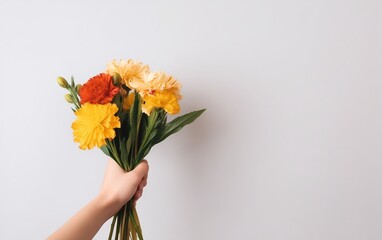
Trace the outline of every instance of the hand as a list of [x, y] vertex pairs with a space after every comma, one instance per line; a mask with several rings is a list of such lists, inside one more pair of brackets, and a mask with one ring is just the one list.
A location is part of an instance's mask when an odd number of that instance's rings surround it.
[[148, 172], [149, 168], [147, 161], [143, 160], [136, 168], [129, 172], [124, 171], [114, 160], [110, 159], [108, 163], [105, 171], [104, 180], [98, 197], [106, 201], [110, 207], [110, 212], [111, 216], [115, 215], [130, 199], [133, 199], [133, 204], [135, 205], [137, 200], [142, 196], [143, 190], [147, 183]]
[[131, 199], [133, 199], [134, 203], [142, 196], [143, 188], [147, 185], [148, 168], [148, 164], [146, 160], [144, 160], [133, 170], [129, 172], [124, 171], [114, 160], [109, 160], [106, 169], [102, 186], [99, 195], [78, 212], [61, 227], [48, 238], [50, 240], [77, 240], [92, 239], [101, 227], [108, 219], [114, 215]]

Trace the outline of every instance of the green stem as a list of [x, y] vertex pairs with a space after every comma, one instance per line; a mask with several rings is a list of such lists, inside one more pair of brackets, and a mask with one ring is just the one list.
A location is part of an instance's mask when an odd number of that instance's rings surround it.
[[124, 226], [125, 239], [122, 240], [128, 240], [130, 235], [129, 226], [129, 221], [128, 214], [126, 214], [130, 211], [130, 207], [129, 203], [125, 205], [124, 210], [124, 214], [123, 212], [125, 221], [123, 228]]
[[141, 240], [143, 240], [142, 230], [138, 215], [136, 209], [136, 208], [134, 205], [132, 209], [132, 214], [137, 224], [137, 226], [136, 231]]
[[75, 106], [77, 111], [80, 107], [81, 109], [80, 99], [79, 101], [77, 90], [76, 92], [75, 86], [73, 89], [72, 86], [70, 86], [68, 90], [69, 90], [70, 93], [73, 98], [73, 103]]
[[143, 240], [143, 237], [142, 232], [140, 226], [137, 222], [133, 213], [133, 212], [132, 208], [130, 212], [129, 216], [130, 214], [130, 218], [132, 221], [133, 225], [140, 240]]
[[125, 208], [126, 204], [121, 210], [121, 215], [122, 219], [120, 229], [121, 229], [120, 236], [121, 240], [125, 240], [125, 235], [126, 235], [125, 231], [126, 219], [125, 212]]
[[113, 233], [115, 226], [115, 224], [117, 216], [116, 214], [113, 218], [111, 226], [109, 235], [108, 240], [112, 240]]
[[137, 122], [136, 137], [134, 147], [134, 156], [133, 160], [134, 162], [134, 166], [133, 166], [134, 168], [137, 164], [136, 160], [137, 161], [139, 161], [135, 159], [138, 153], [138, 144], [139, 134], [139, 130], [141, 122], [142, 116], [140, 112], [138, 119], [137, 118]]
[[157, 120], [158, 114], [156, 110], [153, 110], [151, 114], [153, 115], [149, 117], [148, 122], [149, 122], [148, 127], [146, 130], [145, 135], [142, 141], [141, 148], [144, 148], [148, 141], [149, 136], [150, 136], [152, 131], [154, 128], [155, 123]]
[[118, 240], [120, 233], [121, 215], [120, 217], [120, 215], [121, 209], [117, 214], [117, 226], [116, 231], [115, 240]]
[[113, 157], [114, 155], [114, 160], [118, 163], [121, 168], [126, 169], [126, 168], [120, 159], [116, 148], [114, 140], [112, 140], [106, 139], [106, 141], [112, 152]]

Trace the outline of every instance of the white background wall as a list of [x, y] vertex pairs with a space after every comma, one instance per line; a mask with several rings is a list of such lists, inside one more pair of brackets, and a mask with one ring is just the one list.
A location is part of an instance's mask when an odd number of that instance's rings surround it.
[[[197, 121], [152, 150], [147, 158], [150, 163], [149, 183], [138, 206], [146, 239], [176, 240], [213, 239], [309, 240], [314, 239], [374, 240], [382, 239], [382, 59], [382, 3], [377, 0], [323, 0], [317, 1], [289, 0], [159, 1], [22, 1], [0, 0], [1, 81], [0, 204], [0, 239], [44, 239], [97, 194], [107, 158], [98, 150], [82, 151], [72, 141], [70, 125], [74, 118], [63, 96], [66, 92], [56, 84], [56, 76], [75, 77], [79, 83], [102, 71], [110, 60], [133, 58], [147, 63], [155, 70], [163, 70], [175, 76], [183, 85], [182, 113], [206, 107], [208, 111]], [[106, 239], [109, 227], [107, 223], [95, 239]]]

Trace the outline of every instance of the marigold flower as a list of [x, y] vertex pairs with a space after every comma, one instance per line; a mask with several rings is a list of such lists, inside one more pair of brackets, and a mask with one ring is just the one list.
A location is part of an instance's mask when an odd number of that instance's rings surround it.
[[179, 104], [178, 99], [175, 93], [170, 90], [166, 90], [162, 91], [157, 91], [153, 94], [148, 94], [143, 97], [142, 111], [148, 115], [150, 115], [151, 111], [155, 108], [163, 108], [167, 113], [172, 114], [176, 114], [180, 112], [180, 108]]
[[129, 84], [130, 81], [136, 79], [142, 79], [146, 73], [148, 73], [150, 69], [148, 65], [145, 65], [141, 62], [135, 60], [130, 59], [126, 60], [122, 60], [118, 61], [114, 60], [107, 65], [107, 69], [106, 72], [111, 75], [118, 73], [122, 80], [122, 83], [127, 85], [130, 89], [131, 88]]
[[84, 150], [94, 148], [95, 146], [100, 147], [106, 144], [106, 139], [113, 139], [116, 135], [114, 128], [120, 128], [121, 124], [118, 117], [113, 115], [118, 111], [118, 107], [114, 104], [95, 104], [85, 103], [82, 107], [75, 112], [77, 119], [72, 123], [72, 127], [73, 131], [74, 141], [80, 143], [80, 148]]
[[113, 99], [115, 95], [119, 92], [119, 87], [114, 86], [112, 77], [108, 74], [102, 73], [89, 79], [87, 83], [80, 87], [79, 92], [81, 99], [80, 103], [83, 104], [85, 103], [102, 104], [110, 103]]

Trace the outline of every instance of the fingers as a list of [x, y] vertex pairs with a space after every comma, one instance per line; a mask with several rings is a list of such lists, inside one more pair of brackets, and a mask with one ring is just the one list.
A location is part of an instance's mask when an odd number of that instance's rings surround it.
[[139, 198], [141, 198], [143, 193], [143, 187], [145, 187], [141, 184], [140, 183], [139, 187], [133, 197], [133, 203], [135, 207], [136, 205], [136, 204]]
[[141, 183], [139, 184], [138, 189], [143, 189], [147, 184], [147, 176], [149, 175], [145, 175], [146, 178], [142, 179]]
[[128, 172], [135, 176], [136, 180], [137, 187], [138, 187], [138, 183], [139, 185], [142, 181], [143, 180], [147, 181], [147, 177], [149, 169], [149, 168], [148, 164], [146, 160], [142, 160], [142, 162], [134, 169], [130, 172]]
[[135, 173], [139, 181], [136, 192], [135, 193], [133, 197], [133, 203], [135, 207], [137, 200], [141, 197], [143, 193], [143, 189], [147, 184], [148, 172], [149, 168], [146, 160], [144, 160], [132, 171], [138, 171]]
[[143, 189], [139, 189], [139, 191], [138, 189], [134, 195], [133, 199], [136, 200], [137, 200], [141, 197], [143, 193]]

